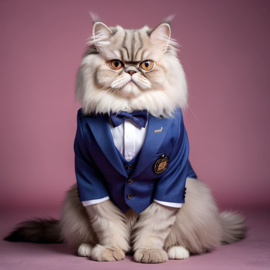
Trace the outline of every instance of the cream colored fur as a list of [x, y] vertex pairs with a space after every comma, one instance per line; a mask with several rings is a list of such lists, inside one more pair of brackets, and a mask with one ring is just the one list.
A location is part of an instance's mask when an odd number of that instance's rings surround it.
[[86, 207], [87, 212], [90, 218], [90, 221], [97, 236], [98, 240], [98, 245], [95, 246], [91, 253], [92, 260], [102, 260], [109, 261], [123, 259], [126, 252], [130, 250], [129, 241], [129, 233], [128, 226], [126, 226], [126, 218], [124, 214], [109, 200], [99, 204], [91, 205]]
[[[220, 245], [221, 241], [234, 242], [243, 237], [245, 230], [242, 218], [231, 213], [220, 216], [210, 190], [199, 180], [188, 178], [186, 185], [187, 189], [186, 200], [181, 209], [163, 206], [154, 202], [139, 215], [130, 209], [125, 215], [109, 200], [99, 204], [83, 207], [77, 196], [75, 184], [68, 193], [63, 207], [61, 223], [62, 236], [68, 243], [77, 248], [79, 256], [87, 256], [98, 261], [109, 261], [122, 260], [127, 252], [134, 252], [134, 261], [145, 263], [160, 263], [172, 259], [186, 259], [190, 253], [203, 253]], [[177, 44], [170, 38], [171, 31], [169, 23], [162, 23], [152, 31], [146, 26], [138, 30], [126, 30], [119, 26], [111, 29], [102, 23], [94, 23], [93, 34], [77, 74], [76, 97], [80, 101], [84, 114], [141, 110], [145, 109], [151, 114], [157, 117], [173, 117], [174, 111], [178, 108], [184, 108], [187, 104], [187, 85], [183, 69], [177, 57], [176, 50]], [[141, 68], [141, 63], [149, 59], [155, 63], [151, 70], [146, 71]], [[115, 59], [120, 61], [124, 65], [118, 70], [112, 69], [110, 62]]]
[[189, 257], [189, 251], [185, 248], [181, 246], [175, 246], [171, 247], [168, 251], [168, 255], [169, 259], [179, 259], [177, 260], [185, 259]]
[[176, 218], [176, 213], [178, 210], [177, 208], [167, 207], [154, 202], [147, 209], [141, 213], [138, 221], [134, 227], [133, 243], [134, 257], [135, 261], [139, 262], [148, 263], [159, 263], [167, 261], [168, 257], [167, 252], [163, 249], [166, 238], [167, 238], [171, 228], [175, 222]]
[[[149, 34], [150, 29], [146, 26], [138, 30], [126, 30], [119, 26], [113, 30], [117, 32], [113, 35], [110, 29], [103, 24], [98, 27], [94, 26], [93, 35], [89, 43], [92, 50], [96, 49], [95, 53], [86, 53], [83, 59], [77, 75], [76, 92], [76, 96], [80, 103], [85, 114], [96, 113], [106, 113], [111, 112], [142, 110], [146, 109], [153, 115], [157, 117], [161, 115], [165, 117], [171, 117], [177, 108], [185, 108], [187, 105], [187, 85], [185, 75], [182, 67], [176, 55], [176, 43], [170, 37], [170, 28], [163, 25], [162, 24], [159, 31], [153, 31], [149, 39]], [[115, 59], [120, 59], [125, 65], [124, 72], [113, 70], [110, 68], [109, 61]], [[154, 68], [150, 71], [144, 71], [139, 67], [139, 63], [146, 60], [154, 60]], [[137, 71], [133, 76], [126, 72], [131, 68]], [[130, 62], [139, 62], [136, 64], [130, 64]], [[99, 32], [95, 33], [99, 28]]]
[[[222, 214], [222, 217], [218, 212], [217, 207], [209, 188], [203, 183], [197, 179], [187, 178], [186, 187], [187, 187], [186, 198], [186, 202], [180, 210], [155, 203], [151, 205], [139, 215], [130, 209], [125, 215], [109, 201], [90, 206], [85, 209], [79, 200], [77, 193], [77, 185], [74, 185], [67, 194], [63, 207], [61, 222], [62, 235], [65, 241], [77, 248], [80, 256], [88, 256], [94, 260], [103, 261], [111, 261], [120, 260], [124, 258], [126, 252], [134, 252], [134, 258], [136, 262], [151, 263], [157, 263], [164, 262], [169, 259], [184, 259], [189, 256], [189, 252], [197, 254], [203, 253], [211, 250], [221, 245], [221, 241], [231, 242], [235, 242], [244, 237], [245, 231], [244, 221], [241, 216], [231, 213]], [[226, 219], [227, 221], [226, 227], [223, 226]], [[233, 225], [234, 229], [228, 231]]]
[[[20, 241], [24, 239], [37, 242], [45, 240], [40, 235], [46, 235], [50, 242], [63, 240], [77, 249], [79, 256], [86, 256], [98, 261], [115, 261], [122, 260], [127, 252], [134, 252], [134, 261], [145, 263], [160, 263], [170, 259], [186, 259], [190, 253], [201, 254], [217, 247], [223, 242], [232, 244], [245, 236], [244, 218], [231, 212], [225, 212], [219, 215], [216, 204], [208, 187], [197, 179], [188, 178], [186, 184], [186, 200], [181, 209], [164, 206], [154, 202], [139, 215], [131, 209], [125, 214], [118, 209], [110, 200], [94, 205], [90, 205], [85, 208], [79, 200], [77, 193], [77, 185], [73, 186], [68, 192], [63, 206], [60, 224], [54, 220], [29, 221], [25, 223], [6, 239]], [[137, 30], [126, 30], [119, 26], [111, 29], [102, 23], [95, 23], [93, 29], [93, 36], [89, 42], [89, 47], [84, 56], [77, 75], [76, 92], [77, 99], [81, 102], [82, 108], [85, 114], [141, 110], [145, 109], [151, 114], [157, 117], [172, 117], [176, 108], [184, 108], [187, 104], [187, 85], [184, 72], [176, 53], [176, 43], [170, 38], [171, 32], [170, 26], [166, 21], [152, 31], [147, 27]], [[142, 69], [141, 63], [147, 60], [154, 61], [153, 69], [146, 71]], [[112, 69], [110, 63], [116, 59], [122, 62], [124, 66], [118, 70]]]

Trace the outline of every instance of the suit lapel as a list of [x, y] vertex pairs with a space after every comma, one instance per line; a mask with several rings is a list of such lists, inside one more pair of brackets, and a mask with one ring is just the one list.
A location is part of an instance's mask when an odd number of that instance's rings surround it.
[[[130, 178], [134, 178], [140, 174], [148, 165], [152, 160], [152, 159], [157, 152], [161, 145], [170, 126], [172, 121], [172, 118], [159, 119], [151, 115], [149, 115], [148, 129], [147, 132], [146, 138], [140, 153], [138, 161], [135, 169]], [[162, 132], [154, 132], [159, 130], [161, 130], [162, 127]]]
[[97, 143], [104, 154], [117, 171], [127, 178], [129, 176], [128, 175], [118, 154], [113, 140], [109, 125], [109, 123], [107, 115], [100, 115], [95, 118], [88, 118], [88, 123], [94, 136]]

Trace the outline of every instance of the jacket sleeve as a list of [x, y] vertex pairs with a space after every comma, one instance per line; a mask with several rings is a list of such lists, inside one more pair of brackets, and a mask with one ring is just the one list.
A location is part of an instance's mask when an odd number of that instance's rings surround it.
[[108, 193], [104, 184], [104, 178], [102, 174], [94, 162], [88, 150], [88, 148], [84, 140], [83, 124], [82, 123], [84, 117], [81, 117], [78, 113], [77, 122], [77, 130], [74, 144], [75, 160], [75, 171], [78, 187], [80, 201], [85, 201], [101, 199], [108, 196]]
[[186, 131], [184, 126], [182, 113], [180, 109], [176, 117], [173, 121], [176, 121], [176, 126], [178, 130], [174, 145], [169, 159], [167, 168], [163, 175], [159, 180], [156, 186], [154, 196], [154, 200], [166, 202], [177, 203], [185, 203], [185, 188], [186, 178], [188, 177], [189, 163], [188, 157], [189, 155], [189, 145]]

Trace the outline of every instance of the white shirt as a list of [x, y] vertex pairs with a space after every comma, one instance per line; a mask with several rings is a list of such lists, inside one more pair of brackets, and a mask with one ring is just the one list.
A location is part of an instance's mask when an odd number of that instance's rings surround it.
[[[111, 122], [110, 125], [110, 129], [113, 139], [114, 143], [116, 147], [123, 156], [128, 162], [132, 160], [137, 154], [141, 149], [144, 143], [147, 131], [148, 123], [146, 124], [145, 128], [138, 126], [130, 119], [126, 119], [123, 124], [122, 124], [114, 128]], [[86, 206], [95, 204], [100, 203], [104, 201], [109, 200], [109, 196], [96, 200], [82, 201], [83, 205]], [[153, 200], [158, 203], [164, 205], [177, 208], [181, 208], [182, 203], [174, 203], [161, 201], [157, 200]]]

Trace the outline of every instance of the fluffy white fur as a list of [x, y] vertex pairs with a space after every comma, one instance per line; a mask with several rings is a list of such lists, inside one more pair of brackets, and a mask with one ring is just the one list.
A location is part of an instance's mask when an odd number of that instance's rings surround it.
[[78, 249], [78, 255], [84, 257], [89, 257], [91, 256], [94, 245], [90, 243], [84, 243], [80, 244], [80, 245]]
[[[74, 226], [74, 222], [67, 217], [82, 211], [82, 206], [76, 200], [70, 205], [75, 187], [68, 194], [64, 208], [62, 222], [62, 234], [67, 241], [78, 247], [78, 254], [89, 256], [94, 260], [103, 261], [123, 260], [126, 252], [134, 251], [134, 260], [143, 263], [160, 263], [170, 259], [184, 259], [189, 257], [189, 252], [196, 253], [203, 253], [220, 245], [222, 240], [233, 242], [244, 236], [244, 226], [242, 218], [231, 213], [220, 216], [210, 191], [204, 184], [197, 180], [189, 178], [186, 183], [187, 189], [186, 202], [179, 212], [178, 208], [167, 207], [154, 202], [138, 216], [131, 208], [125, 215], [109, 201], [92, 206], [88, 206], [85, 213], [81, 217], [80, 226]], [[77, 75], [76, 93], [77, 99], [81, 102], [84, 114], [142, 110], [146, 109], [149, 113], [157, 117], [172, 117], [176, 108], [184, 108], [187, 104], [187, 85], [183, 69], [177, 57], [176, 51], [177, 43], [171, 39], [171, 29], [169, 23], [162, 23], [152, 31], [146, 26], [138, 30], [126, 30], [119, 26], [111, 29], [102, 23], [95, 23], [93, 30], [93, 36], [89, 42], [89, 48], [83, 59]], [[153, 69], [146, 71], [141, 69], [140, 64], [148, 59], [154, 62]], [[111, 60], [119, 60], [124, 65], [118, 70], [113, 69], [110, 65]], [[88, 215], [93, 230], [89, 230]], [[92, 249], [92, 243], [98, 244]], [[96, 238], [97, 242], [92, 241]], [[130, 71], [134, 71], [133, 75]]]
[[63, 207], [60, 226], [63, 239], [72, 246], [78, 248], [78, 254], [81, 256], [88, 256], [94, 260], [103, 261], [113, 261], [123, 259], [126, 252], [134, 252], [134, 257], [135, 261], [145, 263], [159, 263], [167, 261], [169, 259], [184, 259], [188, 257], [190, 252], [194, 254], [200, 254], [211, 250], [221, 245], [222, 242], [231, 243], [239, 241], [245, 234], [244, 218], [231, 212], [226, 212], [219, 214], [216, 204], [209, 188], [203, 183], [197, 179], [187, 178], [187, 184], [186, 201], [180, 210], [173, 208], [164, 206], [154, 203], [140, 214], [138, 215], [131, 208], [125, 215], [113, 205], [111, 201], [107, 201], [85, 209], [82, 205], [77, 195], [77, 185], [74, 185], [67, 194]]
[[185, 259], [189, 257], [189, 251], [185, 248], [181, 246], [175, 246], [171, 247], [168, 251], [168, 255], [169, 259]]
[[[170, 28], [168, 24], [163, 24], [154, 30], [150, 36], [148, 36], [149, 28], [145, 27], [139, 30], [125, 30], [119, 26], [116, 27], [116, 32], [113, 36], [111, 30], [107, 27], [103, 27], [97, 32], [93, 30], [93, 36], [90, 41], [90, 46], [94, 46], [97, 50], [98, 54], [88, 54], [83, 59], [77, 75], [76, 95], [81, 104], [85, 114], [96, 113], [106, 113], [112, 112], [141, 110], [146, 109], [153, 115], [157, 117], [168, 117], [172, 116], [175, 109], [179, 107], [184, 108], [187, 104], [187, 85], [185, 75], [182, 67], [176, 55], [176, 43], [170, 37]], [[152, 72], [155, 71], [155, 76], [147, 77], [148, 73], [146, 71], [144, 76], [138, 72], [132, 76], [124, 71], [118, 76], [118, 73], [110, 68], [108, 61], [118, 59], [124, 62], [120, 53], [123, 46], [122, 43], [126, 36], [133, 35], [132, 40], [126, 39], [126, 48], [131, 48], [133, 42], [140, 43], [141, 48], [135, 60], [140, 62], [151, 59], [155, 62]], [[140, 55], [141, 50], [145, 52]]]
[[[188, 178], [186, 184], [187, 189], [186, 200], [181, 209], [164, 206], [154, 202], [139, 215], [131, 209], [124, 215], [110, 200], [84, 208], [77, 195], [77, 184], [68, 191], [63, 207], [60, 223], [54, 220], [29, 221], [24, 223], [6, 239], [12, 241], [19, 241], [23, 240], [38, 242], [46, 241], [50, 242], [63, 240], [78, 250], [79, 256], [86, 256], [98, 261], [115, 261], [122, 260], [127, 252], [134, 252], [134, 261], [144, 263], [160, 263], [172, 259], [186, 259], [190, 253], [200, 254], [219, 246], [222, 242], [231, 243], [238, 241], [245, 236], [245, 230], [244, 219], [240, 216], [229, 212], [219, 213], [215, 202], [208, 187], [197, 179]], [[175, 42], [170, 38], [171, 29], [168, 23], [163, 23], [152, 31], [147, 27], [137, 30], [125, 30], [121, 27], [110, 28], [102, 23], [96, 23], [93, 28], [93, 36], [90, 40], [90, 45], [83, 59], [77, 75], [76, 95], [81, 104], [85, 114], [140, 110], [147, 109], [149, 113], [157, 117], [171, 117], [176, 107], [184, 108], [187, 104], [187, 86], [184, 72], [176, 54]], [[140, 63], [146, 60], [154, 61], [153, 69], [149, 71], [143, 71], [140, 67]], [[125, 66], [120, 70], [113, 70], [110, 65], [110, 60], [119, 59]], [[131, 70], [137, 72], [132, 74]]]

